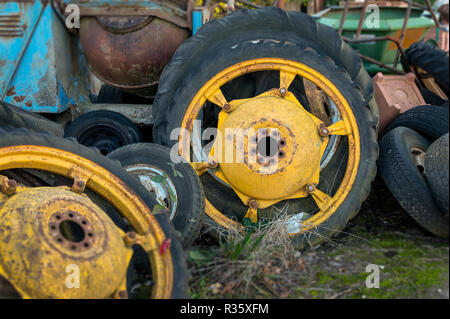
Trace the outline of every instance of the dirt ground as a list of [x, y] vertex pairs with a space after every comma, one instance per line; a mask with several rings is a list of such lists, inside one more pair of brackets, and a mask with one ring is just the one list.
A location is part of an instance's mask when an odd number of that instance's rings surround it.
[[[267, 260], [261, 264], [260, 271], [250, 273], [246, 271], [253, 266], [251, 253], [239, 258], [232, 258], [223, 246], [210, 243], [207, 238], [200, 239], [187, 253], [191, 275], [189, 294], [193, 298], [449, 298], [449, 241], [434, 237], [421, 228], [396, 202], [378, 177], [372, 185], [372, 192], [359, 213], [340, 234], [319, 246], [301, 252], [297, 251], [284, 259], [273, 255], [267, 255]], [[376, 264], [380, 272], [379, 288], [366, 288], [366, 279], [369, 274], [366, 270], [368, 264]]]

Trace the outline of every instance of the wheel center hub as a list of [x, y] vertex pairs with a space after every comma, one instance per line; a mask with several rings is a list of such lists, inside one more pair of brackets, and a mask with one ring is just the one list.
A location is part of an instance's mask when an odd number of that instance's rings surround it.
[[254, 199], [279, 200], [293, 196], [303, 191], [305, 185], [318, 178], [321, 157], [323, 150], [324, 139], [318, 134], [318, 126], [313, 116], [304, 109], [292, 94], [288, 93], [285, 98], [277, 97], [267, 92], [257, 97], [249, 99], [232, 101], [232, 111], [228, 113], [222, 111], [219, 115], [219, 126], [220, 138], [216, 140], [212, 151], [212, 155], [215, 161], [219, 162], [219, 168], [216, 172], [217, 176], [225, 181], [240, 195]]
[[[0, 243], [1, 256], [0, 261], [0, 272], [24, 297], [37, 298], [103, 298], [110, 297], [123, 285], [132, 251], [126, 247], [123, 239], [124, 235], [113, 223], [107, 215], [87, 197], [59, 187], [39, 187], [24, 190], [7, 200], [0, 209], [0, 232], [4, 239]], [[78, 284], [78, 289], [71, 289]]]

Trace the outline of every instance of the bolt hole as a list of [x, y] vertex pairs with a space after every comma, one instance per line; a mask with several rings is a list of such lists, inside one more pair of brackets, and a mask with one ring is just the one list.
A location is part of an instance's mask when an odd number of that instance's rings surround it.
[[54, 229], [55, 231], [56, 227], [55, 225], [51, 225], [50, 227], [53, 231]]
[[76, 246], [72, 245], [71, 248], [72, 250], [76, 250]]
[[63, 240], [62, 238], [57, 238], [57, 242], [61, 243]]
[[88, 243], [84, 243], [84, 247], [87, 247], [85, 248], [89, 247], [89, 244]]
[[283, 157], [284, 156], [284, 152], [280, 152], [278, 153], [280, 157]]
[[57, 220], [61, 219], [61, 216], [59, 215], [54, 216], [57, 218], [55, 219], [59, 219]]
[[82, 222], [83, 225], [86, 225], [87, 223], [84, 219]]
[[72, 218], [73, 218], [74, 215], [71, 213], [69, 213], [69, 217]]
[[92, 233], [88, 233], [89, 238], [90, 237], [93, 237], [93, 234]]

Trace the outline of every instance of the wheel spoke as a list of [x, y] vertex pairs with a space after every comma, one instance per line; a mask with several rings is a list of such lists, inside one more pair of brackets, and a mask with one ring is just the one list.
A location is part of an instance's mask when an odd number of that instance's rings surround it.
[[252, 223], [256, 223], [258, 221], [257, 208], [255, 208], [249, 207], [245, 216], [243, 217], [245, 218], [249, 218]]
[[213, 92], [206, 97], [208, 101], [209, 101], [221, 107], [222, 109], [224, 106], [224, 105], [228, 104], [228, 103], [222, 92], [220, 88], [219, 88]]
[[341, 120], [327, 127], [328, 133], [325, 135], [350, 135], [351, 133], [351, 131], [347, 126], [343, 120]]
[[280, 72], [280, 88], [283, 88], [287, 91], [289, 87], [293, 81], [295, 79], [296, 75], [295, 73], [292, 73], [282, 70]]
[[318, 207], [321, 211], [326, 209], [331, 198], [328, 194], [324, 193], [316, 188], [314, 185], [310, 184], [311, 185], [307, 185], [307, 192], [312, 196]]

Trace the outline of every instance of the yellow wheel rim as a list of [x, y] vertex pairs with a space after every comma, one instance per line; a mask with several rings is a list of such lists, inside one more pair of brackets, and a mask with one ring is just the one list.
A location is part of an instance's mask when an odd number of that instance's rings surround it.
[[[332, 197], [317, 189], [315, 184], [306, 185], [303, 196], [297, 195], [289, 198], [312, 196], [320, 211], [316, 213], [311, 217], [303, 222], [303, 226], [300, 231], [289, 235], [296, 236], [317, 227], [329, 218], [340, 207], [352, 188], [357, 175], [360, 159], [360, 138], [356, 119], [347, 101], [334, 84], [318, 71], [304, 64], [294, 61], [278, 58], [260, 58], [236, 64], [220, 72], [204, 84], [191, 101], [183, 118], [179, 138], [178, 153], [191, 163], [190, 143], [194, 121], [208, 100], [223, 109], [219, 114], [219, 124], [221, 113], [230, 113], [237, 101], [227, 101], [221, 91], [221, 86], [234, 79], [245, 74], [260, 71], [280, 71], [280, 85], [278, 89], [263, 93], [274, 96], [278, 95], [278, 99], [286, 99], [290, 97], [289, 86], [297, 75], [311, 82], [326, 93], [331, 99], [341, 114], [341, 120], [326, 127], [315, 118], [319, 133], [324, 137], [332, 135], [348, 136], [348, 159], [345, 174], [337, 191]], [[224, 228], [241, 228], [240, 224], [224, 215], [218, 210], [206, 199], [206, 214]], [[215, 162], [209, 163], [192, 163], [194, 167], [200, 175], [211, 168], [218, 167]], [[249, 210], [246, 216], [255, 218], [258, 205], [253, 206], [251, 202], [248, 202]]]
[[0, 171], [11, 169], [36, 169], [50, 172], [73, 179], [74, 183], [71, 190], [82, 195], [85, 186], [94, 191], [106, 200], [126, 218], [137, 233], [123, 239], [130, 245], [139, 243], [149, 256], [154, 284], [151, 298], [171, 298], [173, 283], [173, 265], [172, 258], [169, 248], [160, 254], [160, 247], [166, 242], [166, 237], [157, 220], [145, 203], [124, 182], [102, 167], [89, 160], [69, 152], [49, 147], [30, 145], [0, 147]]

